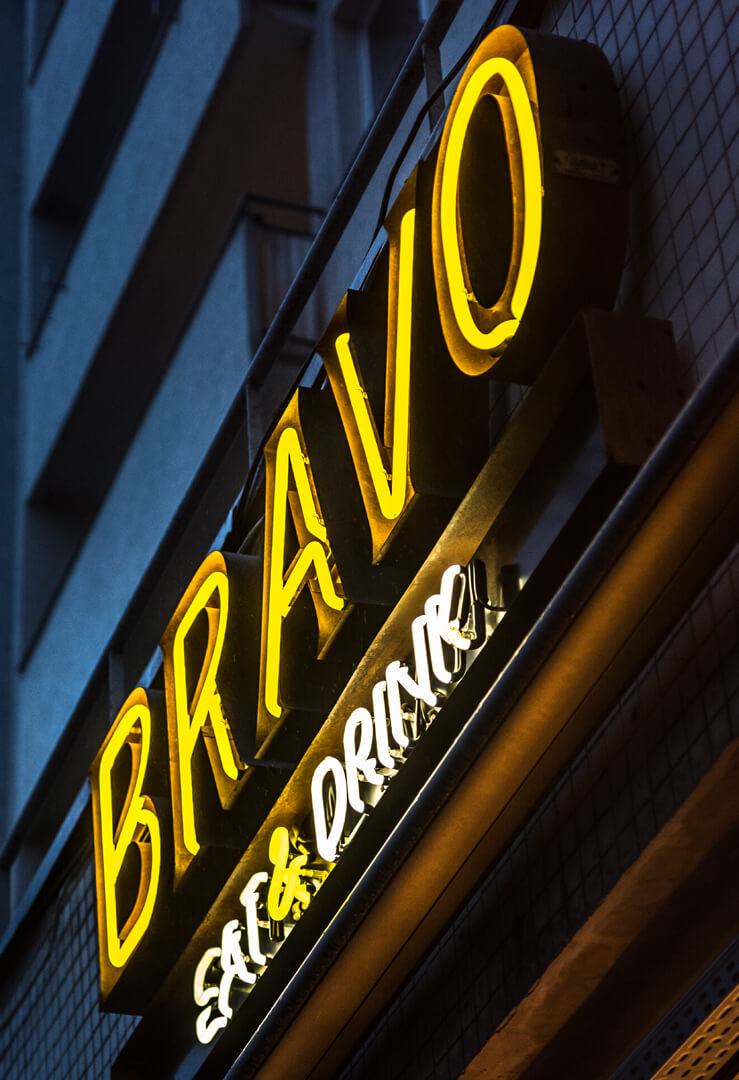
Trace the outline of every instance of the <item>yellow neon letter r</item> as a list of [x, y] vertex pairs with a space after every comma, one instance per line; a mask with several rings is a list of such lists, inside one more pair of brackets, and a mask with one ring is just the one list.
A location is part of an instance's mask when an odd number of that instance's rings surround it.
[[[192, 774], [192, 758], [199, 736], [203, 736], [221, 803], [225, 808], [231, 804], [243, 768], [223, 706], [216, 680], [227, 627], [229, 604], [229, 583], [225, 561], [221, 552], [213, 552], [204, 560], [175, 612], [162, 641], [170, 748], [170, 767], [175, 848], [175, 876], [178, 881], [200, 848], [195, 821], [195, 797]], [[188, 691], [191, 661], [186, 641], [199, 615], [207, 619], [207, 637], [204, 656], [198, 655], [199, 673], [191, 700]]]

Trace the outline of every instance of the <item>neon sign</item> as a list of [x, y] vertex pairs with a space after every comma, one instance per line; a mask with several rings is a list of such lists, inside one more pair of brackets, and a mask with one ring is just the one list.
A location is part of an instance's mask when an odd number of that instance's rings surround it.
[[[557, 174], [550, 151], [556, 139], [590, 147], [593, 110], [603, 109], [606, 146], [617, 128], [612, 83], [606, 62], [593, 46], [568, 42], [584, 59], [571, 86], [589, 79], [587, 107], [563, 124], [543, 88], [556, 95], [564, 77], [555, 40], [503, 26], [489, 35], [474, 54], [456, 92], [439, 142], [419, 161], [386, 218], [387, 239], [360, 290], [348, 290], [317, 347], [328, 377], [323, 389], [295, 391], [265, 445], [264, 558], [215, 551], [201, 563], [161, 638], [163, 689], [137, 687], [126, 700], [91, 767], [102, 994], [109, 1006], [135, 1010], [142, 986], [153, 982], [147, 966], [169, 906], [188, 912], [199, 889], [211, 898], [255, 836], [261, 811], [255, 775], [288, 740], [300, 761], [376, 633], [412, 581], [488, 456], [488, 405], [478, 375], [531, 382], [580, 305], [610, 305], [618, 282], [623, 242], [617, 228], [623, 193], [617, 186]], [[494, 623], [485, 606], [476, 562], [461, 570], [472, 554], [452, 552], [453, 564], [411, 622], [412, 672], [399, 650], [381, 659], [366, 701], [351, 709], [342, 724], [341, 742], [316, 765], [309, 782], [310, 828], [276, 826], [260, 868], [249, 874], [241, 892], [241, 920], [227, 919], [197, 965], [193, 986], [200, 1041], [209, 1041], [232, 1015], [231, 994], [252, 987], [430, 722]], [[490, 166], [492, 143], [502, 150], [495, 163], [508, 198], [510, 233], [492, 237], [476, 223], [491, 201], [476, 176]], [[578, 225], [562, 253], [563, 222]], [[576, 273], [560, 273], [564, 257], [576, 260]], [[601, 222], [606, 240], [592, 240]], [[207, 910], [192, 915], [204, 924]]]

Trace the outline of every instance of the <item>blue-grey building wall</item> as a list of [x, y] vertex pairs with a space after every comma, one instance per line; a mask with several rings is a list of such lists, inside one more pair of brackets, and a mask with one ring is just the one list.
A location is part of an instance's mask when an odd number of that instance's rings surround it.
[[[103, 1076], [135, 1021], [101, 1015], [97, 1003], [96, 935], [90, 847], [83, 844], [52, 890], [50, 870], [79, 821], [90, 757], [127, 691], [157, 666], [155, 636], [144, 657], [129, 658], [118, 633], [233, 403], [243, 397], [251, 355], [273, 312], [264, 309], [253, 245], [264, 221], [285, 235], [310, 235], [333, 199], [367, 123], [379, 108], [366, 74], [371, 41], [359, 7], [322, 0], [315, 5], [186, 0], [173, 6], [169, 22], [142, 76], [125, 127], [112, 134], [102, 177], [74, 228], [76, 237], [42, 318], [32, 302], [40, 271], [38, 200], [76, 110], [107, 26], [123, 0], [63, 0], [43, 48], [32, 47], [36, 0], [9, 0], [0, 10], [0, 91], [3, 151], [0, 161], [0, 357], [3, 365], [0, 428], [0, 712], [0, 840], [6, 952], [19, 976], [0, 979], [0, 1071], [9, 1077]], [[737, 331], [739, 134], [736, 121], [739, 18], [730, 0], [554, 0], [521, 6], [540, 29], [598, 43], [614, 69], [629, 139], [630, 240], [617, 308], [672, 321], [682, 373], [695, 385], [704, 380]], [[347, 1079], [368, 1075], [391, 1053], [399, 1075], [457, 1076], [536, 976], [536, 963], [547, 963], [737, 733], [736, 653], [717, 644], [719, 660], [703, 681], [720, 674], [722, 701], [697, 722], [692, 701], [683, 701], [650, 742], [649, 752], [672, 779], [630, 776], [620, 758], [603, 767], [627, 808], [614, 810], [599, 849], [585, 829], [579, 839], [580, 877], [573, 880], [569, 854], [529, 903], [541, 938], [521, 940], [515, 978], [494, 977], [505, 944], [496, 938], [476, 967], [471, 925], [482, 902], [477, 894], [393, 1005], [387, 1019], [344, 1067]], [[50, 461], [57, 473], [80, 468], [66, 438], [76, 402], [116, 340], [140, 341], [143, 356], [153, 328], [131, 298], [135, 291], [156, 288], [158, 251], [193, 270], [158, 299], [173, 328], [159, 357], [161, 369], [123, 446], [110, 449], [90, 416], [93, 445], [111, 454], [111, 478], [101, 497], [69, 514], [44, 487]], [[366, 259], [387, 177], [429, 88], [421, 84], [385, 149], [309, 303], [308, 321], [320, 330]], [[245, 392], [251, 429], [231, 495], [235, 500], [272, 414], [312, 347], [297, 337], [263, 379]], [[737, 593], [735, 555], [698, 598], [688, 620], [708, 622], [700, 641], [727, 641]], [[289, 51], [291, 120], [248, 82], [256, 60], [247, 50], [258, 36], [265, 71]], [[439, 48], [442, 73], [450, 69], [492, 10], [489, 2], [465, 0]], [[422, 1045], [424, 1001], [454, 968], [469, 973], [433, 1043]], [[176, 571], [181, 594], [195, 566], [226, 527], [226, 513], [205, 520]], [[510, 889], [510, 866], [562, 801], [559, 788], [501, 865], [492, 868], [485, 890]], [[25, 632], [23, 618], [47, 537], [48, 553], [68, 552]], [[395, 182], [397, 190], [429, 138], [429, 123], [420, 128]], [[628, 694], [603, 726], [628, 743]], [[229, 147], [240, 164], [231, 174], [223, 157], [203, 160], [207, 146]], [[598, 795], [587, 786], [573, 813], [587, 819]], [[275, 144], [247, 141], [265, 116]], [[682, 623], [645, 668], [656, 665], [685, 629]], [[286, 288], [299, 265], [294, 255], [276, 278]], [[184, 231], [191, 205], [202, 217], [202, 232]], [[251, 196], [290, 202], [255, 212]], [[172, 609], [153, 589], [162, 630]], [[597, 741], [568, 777], [599, 758]], [[397, 1046], [411, 1030], [419, 1042], [398, 1058]], [[515, 3], [498, 4], [499, 22], [516, 17]], [[29, 548], [31, 521], [41, 522], [39, 547]], [[600, 885], [585, 896], [586, 880], [597, 865]], [[120, 655], [125, 686], [115, 671]]]
[[[13, 679], [13, 662], [14, 534], [17, 482], [18, 409], [18, 362], [20, 225], [22, 124], [23, 12], [21, 3], [7, 3], [0, 14], [0, 47], [2, 54], [0, 65], [0, 129], [3, 149], [0, 160], [0, 356], [2, 391], [0, 398], [0, 716], [0, 760], [7, 762], [11, 720], [14, 714]], [[9, 809], [7, 776], [0, 771], [0, 831], [6, 832]]]

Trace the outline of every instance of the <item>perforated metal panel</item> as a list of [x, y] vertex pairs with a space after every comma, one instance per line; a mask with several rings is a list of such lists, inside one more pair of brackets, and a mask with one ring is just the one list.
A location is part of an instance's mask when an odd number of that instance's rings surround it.
[[652, 1080], [665, 1080], [678, 1077], [682, 1080], [711, 1080], [732, 1057], [739, 1046], [739, 989], [735, 989], [725, 1000], [699, 1027], [693, 1035], [654, 1076]]
[[611, 1080], [709, 1080], [739, 1047], [739, 939], [725, 951], [618, 1070]]

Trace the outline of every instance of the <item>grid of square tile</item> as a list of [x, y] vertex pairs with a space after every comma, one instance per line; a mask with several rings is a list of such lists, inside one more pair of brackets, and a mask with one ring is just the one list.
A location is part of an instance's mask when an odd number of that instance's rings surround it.
[[6, 1080], [107, 1080], [111, 1063], [136, 1022], [134, 1018], [100, 1013], [98, 1001], [98, 970], [94, 873], [89, 849], [79, 853], [77, 860], [68, 867], [65, 878], [48, 909], [42, 915], [33, 933], [26, 935], [24, 952], [14, 960], [15, 978], [3, 980], [3, 997], [0, 1001], [0, 1075]]
[[456, 1078], [524, 996], [616, 882], [695, 787], [731, 739], [739, 735], [739, 547], [696, 600], [509, 848], [471, 897], [340, 1074], [342, 1080], [365, 1080], [382, 1069], [383, 1080]]
[[605, 52], [617, 80], [629, 143], [629, 241], [619, 306], [637, 313], [671, 320], [683, 370], [696, 383], [703, 379], [737, 332], [737, 300], [739, 296], [739, 218], [737, 211], [739, 160], [739, 110], [737, 106], [737, 53], [739, 49], [739, 7], [732, 0], [555, 0], [544, 7], [541, 30], [594, 42]]
[[[342, 1080], [358, 1080], [382, 1068], [385, 1079], [456, 1077], [699, 780], [739, 728], [739, 655], [737, 623], [739, 553], [725, 564], [516, 841], [461, 912], [342, 1072]], [[736, 332], [739, 272], [737, 72], [739, 17], [736, 0], [553, 0], [544, 7], [541, 29], [593, 41], [605, 51], [617, 79], [629, 137], [630, 233], [619, 307], [672, 321], [683, 369], [697, 382], [703, 378]], [[136, 1020], [101, 1013], [98, 1004], [94, 881], [89, 853], [83, 852], [28, 941], [13, 978], [4, 981], [0, 1009], [0, 1074], [8, 1080], [103, 1078]], [[493, 432], [519, 404], [520, 394], [514, 388], [493, 398]]]

